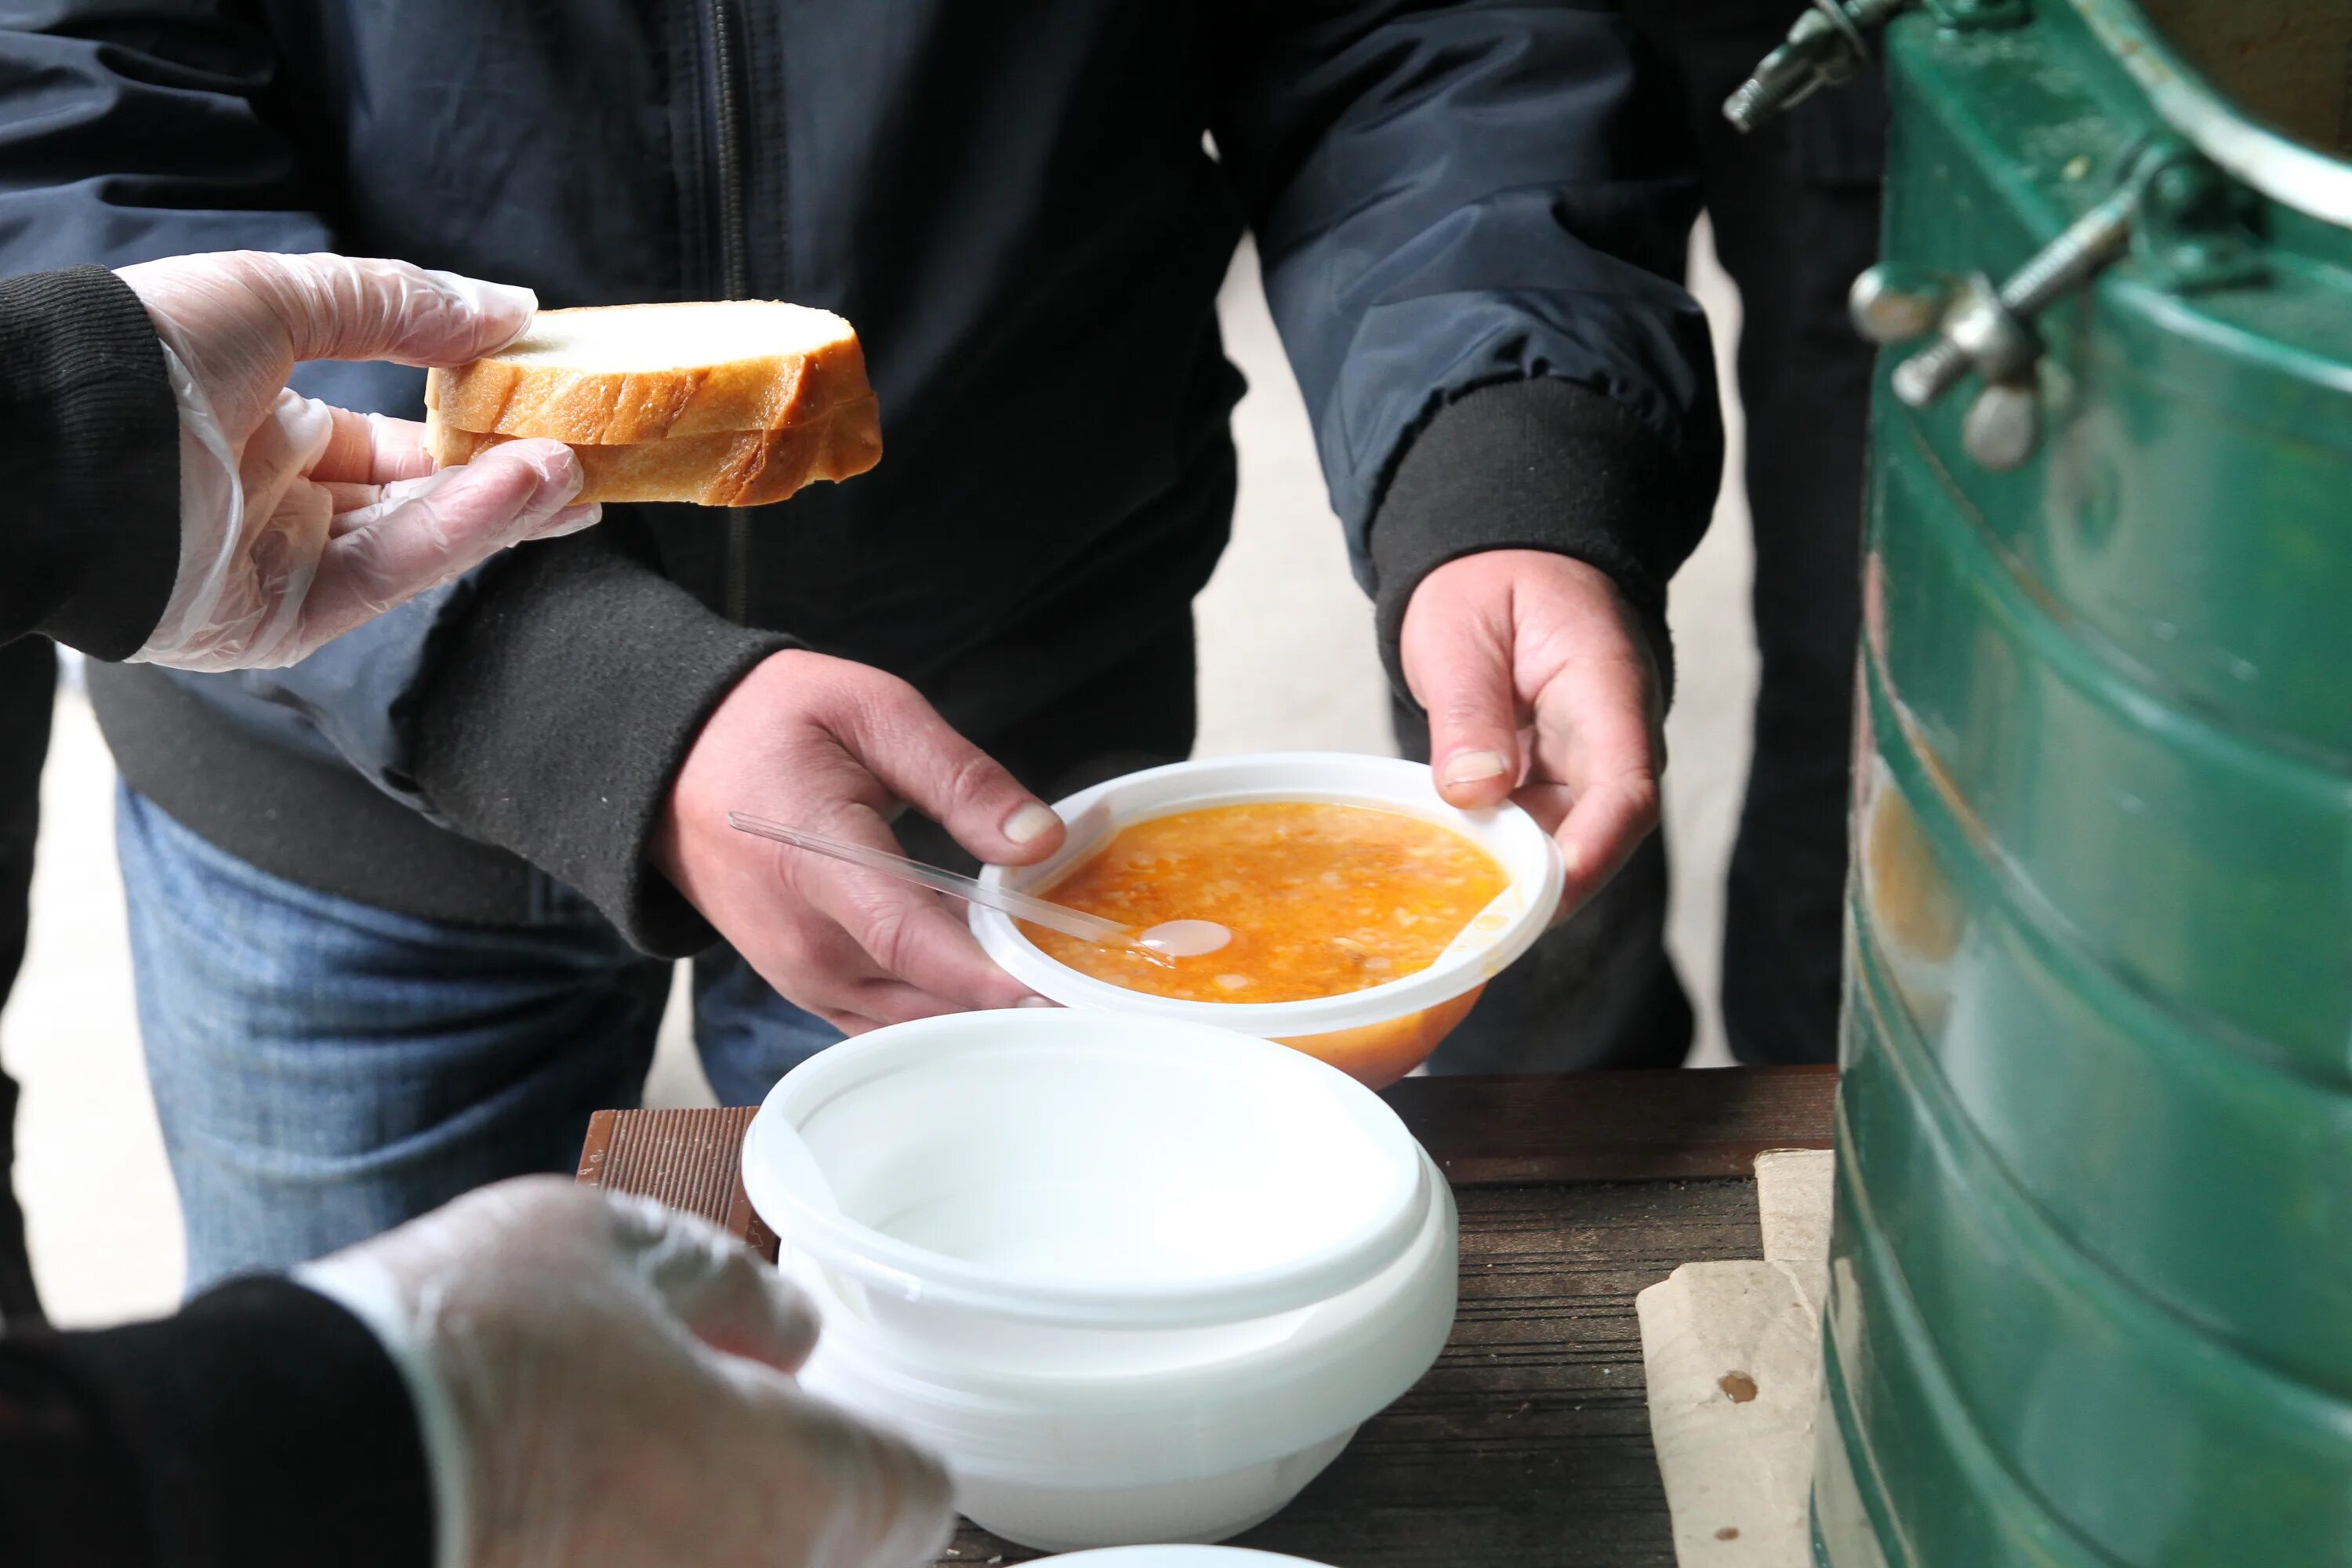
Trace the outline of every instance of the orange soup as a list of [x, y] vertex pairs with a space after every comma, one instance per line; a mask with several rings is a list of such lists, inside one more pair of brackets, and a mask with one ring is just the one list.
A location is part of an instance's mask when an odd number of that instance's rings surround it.
[[1103, 947], [1024, 923], [1028, 939], [1067, 967], [1122, 987], [1175, 998], [1220, 1003], [1275, 1003], [1328, 996], [1363, 989], [1425, 969], [1509, 882], [1501, 867], [1474, 842], [1451, 830], [1398, 812], [1321, 803], [1269, 803], [1209, 807], [1137, 823], [1118, 832], [1102, 849], [1053, 883], [1045, 897], [1139, 930], [1179, 918], [1213, 921], [1233, 931], [1233, 942], [1214, 953], [1169, 961]]

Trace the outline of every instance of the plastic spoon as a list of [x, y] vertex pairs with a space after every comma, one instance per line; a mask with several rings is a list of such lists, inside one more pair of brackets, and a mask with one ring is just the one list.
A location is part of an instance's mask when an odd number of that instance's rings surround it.
[[1140, 950], [1160, 962], [1215, 952], [1232, 941], [1232, 931], [1217, 922], [1193, 920], [1170, 921], [1141, 931], [1009, 889], [991, 888], [969, 877], [871, 847], [833, 840], [738, 812], [728, 813], [730, 825], [739, 830], [910, 881], [1101, 946]]

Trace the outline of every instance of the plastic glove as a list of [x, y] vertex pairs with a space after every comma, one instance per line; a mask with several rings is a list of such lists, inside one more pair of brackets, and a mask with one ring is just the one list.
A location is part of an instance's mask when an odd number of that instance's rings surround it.
[[800, 1391], [792, 1377], [815, 1342], [817, 1321], [799, 1292], [711, 1225], [644, 1199], [611, 1197], [547, 1176], [500, 1184], [294, 1274], [366, 1321], [408, 1377], [436, 1482], [442, 1568], [555, 1568], [625, 1563], [635, 1568], [910, 1568], [936, 1558], [951, 1523], [947, 1479], [929, 1458]]
[[501, 347], [523, 331], [536, 306], [530, 291], [384, 260], [243, 252], [173, 258], [121, 268], [118, 275], [140, 295], [161, 336], [181, 424], [181, 558], [174, 590], [162, 620], [134, 659], [205, 671], [282, 665], [516, 542], [583, 529], [598, 519], [597, 507], [565, 508], [583, 482], [576, 458], [558, 442], [509, 442], [465, 468], [435, 473], [418, 425], [340, 410], [286, 390], [288, 374], [303, 359], [386, 360], [415, 365], [459, 364]]

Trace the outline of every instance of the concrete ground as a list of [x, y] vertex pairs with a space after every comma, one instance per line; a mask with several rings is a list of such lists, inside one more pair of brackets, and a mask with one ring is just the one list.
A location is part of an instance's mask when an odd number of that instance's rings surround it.
[[[183, 1265], [176, 1205], [139, 1053], [121, 890], [111, 847], [111, 768], [85, 702], [67, 693], [45, 782], [45, 822], [28, 962], [0, 1028], [0, 1056], [25, 1086], [16, 1185], [29, 1213], [34, 1261], [52, 1312], [62, 1324], [100, 1323], [167, 1310], [177, 1299]], [[1202, 753], [1281, 749], [1389, 750], [1383, 682], [1371, 645], [1368, 607], [1348, 574], [1338, 526], [1328, 512], [1301, 401], [1274, 337], [1250, 256], [1244, 255], [1223, 301], [1228, 349], [1253, 387], [1234, 418], [1241, 452], [1241, 496], [1234, 545], [1199, 605]], [[1744, 502], [1736, 482], [1727, 489], [1708, 539], [1675, 584], [1672, 610], [1682, 677], [1672, 720], [1665, 811], [1675, 855], [1674, 949], [1706, 1019], [1695, 1062], [1725, 1060], [1714, 1005], [1722, 876], [1745, 768], [1755, 660], [1748, 626], [1748, 546]], [[647, 1097], [665, 1104], [708, 1102], [675, 1006]], [[1736, 305], [1701, 247], [1696, 280], [1726, 348], [1736, 330]]]

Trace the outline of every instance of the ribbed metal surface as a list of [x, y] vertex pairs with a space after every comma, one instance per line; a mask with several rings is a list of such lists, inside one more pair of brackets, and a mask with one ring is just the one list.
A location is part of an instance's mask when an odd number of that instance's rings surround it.
[[694, 1110], [667, 1110], [625, 1119], [616, 1125], [606, 1158], [608, 1182], [689, 1212], [723, 1215], [738, 1179], [741, 1135], [716, 1119]]
[[672, 1207], [708, 1217], [748, 1242], [762, 1258], [775, 1258], [776, 1240], [752, 1212], [740, 1180], [741, 1146], [756, 1108], [725, 1108], [603, 1112], [593, 1120], [583, 1152], [580, 1179], [617, 1191], [652, 1197]]
[[[2352, 1564], [2352, 310], [2336, 231], [2250, 197], [2257, 264], [2230, 285], [2189, 293], [2151, 236], [2041, 326], [2043, 441], [2022, 468], [1991, 473], [1962, 449], [1963, 396], [1913, 413], [1882, 390], [1874, 435], [1839, 1187], [1816, 1514], [1820, 1557], [1839, 1568]], [[2165, 125], [2084, 14], [2121, 8], [2041, 0], [2021, 28], [1972, 32], [1910, 17], [1887, 40], [1895, 110], [1885, 247], [1891, 266], [2001, 277], [2114, 187], [2130, 144]], [[2247, 32], [2244, 7], [2204, 0], [2248, 47], [2347, 48], [2352, 23]], [[2240, 59], [2242, 80], [2308, 80]]]

